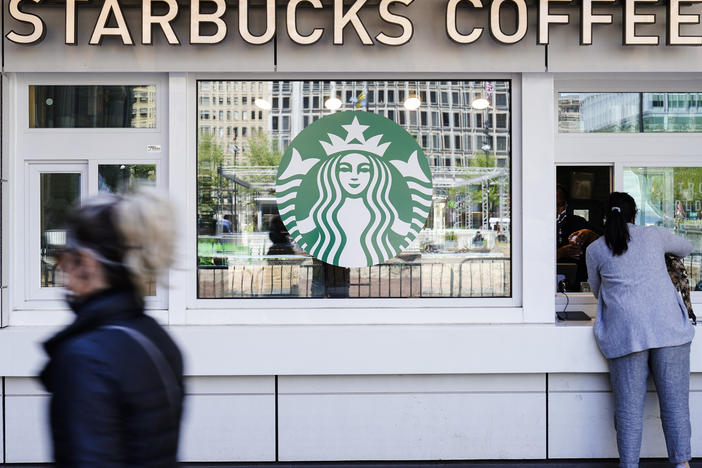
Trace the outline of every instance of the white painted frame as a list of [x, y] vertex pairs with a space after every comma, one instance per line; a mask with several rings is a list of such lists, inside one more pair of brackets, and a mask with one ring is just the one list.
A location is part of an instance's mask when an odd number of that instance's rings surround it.
[[[553, 109], [556, 124], [554, 128], [556, 143], [556, 164], [611, 165], [614, 169], [614, 190], [623, 191], [623, 167], [702, 167], [702, 133], [563, 133], [558, 133], [558, 92], [702, 92], [702, 85], [698, 74], [690, 73], [664, 74], [651, 74], [647, 75], [622, 73], [618, 74], [604, 73], [585, 77], [581, 74], [565, 74], [557, 75], [554, 91], [554, 99], [556, 104]], [[571, 295], [571, 304], [583, 305], [587, 310], [594, 310], [596, 302], [590, 293], [576, 293]], [[692, 291], [691, 298], [694, 303], [702, 303], [702, 292]], [[557, 307], [565, 304], [565, 300], [557, 295], [556, 303]]]
[[[82, 163], [85, 167], [83, 196], [97, 192], [97, 165], [105, 163], [157, 164], [157, 186], [166, 188], [168, 169], [168, 123], [171, 119], [168, 113], [168, 81], [165, 73], [133, 73], [117, 74], [95, 73], [33, 73], [19, 74], [12, 73], [3, 75], [7, 95], [5, 127], [6, 154], [14, 155], [7, 158], [8, 193], [2, 199], [12, 208], [9, 222], [3, 225], [10, 248], [4, 251], [23, 252], [18, 255], [8, 255], [10, 268], [5, 270], [5, 275], [16, 279], [8, 285], [10, 310], [5, 325], [62, 325], [73, 319], [63, 299], [64, 288], [42, 288], [56, 291], [29, 291], [28, 272], [24, 261], [31, 252], [25, 244], [25, 212], [31, 219], [31, 212], [19, 207], [25, 203], [29, 182], [26, 164], [65, 164]], [[156, 85], [156, 128], [29, 128], [28, 85]], [[167, 322], [168, 292], [162, 287], [154, 300], [147, 300], [146, 307], [161, 322]], [[149, 144], [161, 145], [161, 153], [147, 152]]]
[[[512, 152], [512, 297], [504, 298], [334, 299], [197, 299], [196, 269], [191, 267], [182, 275], [172, 275], [172, 282], [185, 290], [170, 293], [169, 324], [362, 324], [463, 323], [518, 323], [524, 321], [522, 305], [522, 289], [521, 196], [521, 127], [521, 80], [519, 75], [506, 74], [476, 75], [445, 74], [414, 76], [410, 74], [393, 75], [357, 74], [343, 76], [321, 73], [313, 77], [320, 80], [511, 80]], [[184, 233], [185, 263], [189, 266], [196, 265], [196, 251], [192, 246], [197, 245], [196, 226], [196, 178], [197, 104], [197, 80], [298, 80], [310, 77], [290, 74], [172, 74], [170, 83], [171, 99], [177, 98], [176, 90], [185, 91], [186, 105], [171, 102], [171, 108], [181, 105], [177, 113], [185, 112], [186, 117], [185, 132], [181, 122], [171, 121], [171, 157], [185, 160], [186, 164], [173, 165], [169, 185], [173, 187], [186, 187], [187, 199], [178, 194], [178, 205], [185, 207], [185, 219], [181, 220], [180, 231]]]
[[[126, 158], [120, 159], [92, 159], [88, 161], [88, 197], [92, 197], [99, 194], [98, 179], [98, 168], [102, 165], [114, 165], [118, 164], [135, 165], [143, 165], [153, 164], [156, 168], [156, 187], [160, 189], [164, 189], [164, 181], [166, 177], [162, 174], [163, 171], [160, 159], [144, 160], [137, 160]], [[159, 309], [163, 310], [167, 309], [167, 297], [168, 299], [167, 288], [163, 285], [157, 284], [156, 296], [145, 297], [145, 309]]]
[[61, 287], [41, 287], [40, 250], [41, 235], [39, 214], [41, 207], [40, 180], [42, 174], [80, 174], [80, 201], [88, 197], [88, 164], [84, 162], [35, 162], [27, 161], [26, 166], [26, 186], [25, 184], [23, 211], [26, 215], [24, 231], [27, 234], [22, 237], [23, 244], [21, 252], [25, 253], [29, 265], [24, 267], [25, 302], [41, 301], [50, 307], [61, 307], [65, 289]]

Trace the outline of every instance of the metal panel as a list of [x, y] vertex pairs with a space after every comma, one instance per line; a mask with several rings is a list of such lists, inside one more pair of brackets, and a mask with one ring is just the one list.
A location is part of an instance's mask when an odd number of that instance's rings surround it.
[[[658, 46], [622, 46], [623, 25], [622, 20], [622, 6], [604, 6], [596, 9], [596, 14], [610, 14], [614, 15], [613, 24], [607, 25], [594, 25], [593, 30], [593, 44], [589, 46], [579, 46], [579, 38], [580, 16], [577, 8], [552, 7], [552, 13], [569, 12], [571, 16], [570, 25], [566, 26], [556, 25], [550, 28], [550, 43], [548, 47], [548, 70], [553, 72], [702, 72], [702, 47], [666, 46], [666, 2], [653, 6], [641, 4], [636, 7], [637, 14], [656, 14], [656, 24], [651, 25], [641, 24], [636, 27], [637, 35], [657, 35], [661, 38]], [[682, 28], [683, 33], [687, 35], [702, 35], [702, 25], [689, 25]], [[702, 14], [702, 5], [697, 4], [683, 8], [686, 13]]]
[[[326, 393], [318, 392], [319, 377], [307, 380], [307, 393], [303, 393], [305, 381], [295, 377], [295, 393], [279, 393], [279, 448], [281, 461], [371, 460], [528, 459], [543, 459], [546, 455], [546, 417], [544, 376], [476, 376], [447, 378], [432, 376], [421, 377], [384, 376], [379, 378], [357, 377], [330, 378]], [[495, 381], [503, 378], [503, 384], [510, 382], [510, 391], [496, 391]], [[281, 388], [286, 386], [287, 377], [280, 377]], [[540, 379], [541, 386], [534, 386], [534, 378]], [[380, 388], [386, 384], [390, 387], [384, 391]]]
[[[135, 45], [127, 47], [118, 37], [106, 37], [100, 46], [87, 45], [101, 9], [78, 3], [78, 32], [76, 37], [78, 45], [72, 46], [65, 45], [64, 7], [56, 6], [35, 5], [31, 2], [23, 2], [23, 8], [26, 12], [39, 15], [46, 23], [46, 36], [41, 43], [34, 45], [19, 45], [4, 39], [5, 72], [64, 72], [68, 71], [109, 72], [195, 71], [210, 72], [256, 72], [273, 71], [273, 43], [253, 46], [245, 43], [238, 33], [238, 18], [236, 9], [230, 9], [223, 15], [229, 31], [226, 39], [218, 45], [189, 45], [189, 11], [182, 6], [179, 16], [172, 24], [181, 46], [169, 46], [165, 37], [158, 27], [153, 30], [153, 46], [141, 45], [141, 8], [122, 8]], [[251, 30], [258, 31], [265, 30], [264, 15], [257, 13], [253, 15]], [[17, 22], [5, 15], [5, 31], [13, 28], [26, 34], [25, 25]], [[203, 27], [203, 33], [210, 33]]]
[[[363, 44], [350, 24], [344, 31], [344, 46], [333, 45], [333, 10], [327, 8], [323, 10], [300, 9], [297, 23], [301, 33], [309, 34], [314, 28], [325, 28], [324, 34], [319, 42], [313, 45], [301, 46], [289, 39], [285, 23], [285, 14], [279, 10], [278, 19], [278, 39], [277, 70], [288, 72], [380, 72], [384, 73], [401, 72], [447, 73], [454, 72], [503, 72], [544, 71], [544, 46], [536, 46], [536, 9], [529, 9], [529, 29], [525, 38], [515, 45], [507, 46], [497, 44], [489, 35], [488, 8], [468, 12], [461, 8], [457, 17], [462, 31], [467, 32], [473, 27], [485, 27], [482, 36], [476, 43], [463, 45], [455, 43], [446, 34], [445, 2], [416, 1], [407, 7], [396, 7], [393, 11], [410, 19], [414, 25], [414, 35], [408, 44], [400, 46], [384, 46], [373, 39], [381, 32], [390, 35], [398, 35], [401, 31], [399, 27], [389, 25], [380, 19], [377, 5], [363, 8], [359, 15], [375, 44], [371, 46]], [[510, 8], [504, 8], [503, 17], [506, 30], [514, 24], [513, 13]]]

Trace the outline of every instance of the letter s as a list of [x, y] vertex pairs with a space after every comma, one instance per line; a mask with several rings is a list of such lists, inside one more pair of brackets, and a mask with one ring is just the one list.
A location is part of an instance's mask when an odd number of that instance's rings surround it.
[[[12, 18], [18, 21], [31, 24], [34, 29], [32, 33], [28, 35], [23, 35], [19, 34], [14, 31], [10, 31], [6, 36], [9, 41], [19, 44], [35, 44], [40, 42], [44, 39], [46, 32], [45, 24], [41, 18], [35, 15], [22, 12], [19, 8], [19, 5], [22, 0], [10, 0], [9, 7], [9, 11]], [[40, 0], [33, 0], [36, 4], [40, 2]]]

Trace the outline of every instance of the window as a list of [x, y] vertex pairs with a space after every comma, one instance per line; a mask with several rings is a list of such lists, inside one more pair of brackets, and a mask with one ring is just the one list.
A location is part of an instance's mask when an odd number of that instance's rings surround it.
[[602, 132], [619, 133], [641, 132], [648, 133], [666, 132], [671, 133], [687, 133], [702, 132], [702, 111], [697, 107], [699, 93], [630, 93], [558, 93], [559, 117], [559, 133], [598, 133]]
[[636, 224], [661, 226], [688, 239], [693, 245], [693, 251], [684, 261], [688, 274], [691, 290], [702, 291], [702, 237], [698, 234], [702, 227], [702, 167], [625, 167], [623, 173], [623, 189], [636, 200], [638, 210]]
[[[156, 128], [156, 116], [155, 85], [128, 86], [63, 86], [29, 85], [29, 128]], [[133, 113], [135, 109], [152, 109], [150, 118], [141, 113]]]
[[41, 259], [41, 287], [51, 287], [62, 286], [63, 282], [54, 252], [66, 243], [66, 234], [65, 225], [66, 215], [70, 208], [81, 199], [81, 172], [43, 172], [38, 175], [40, 179], [40, 210], [39, 208]]
[[[237, 156], [237, 170], [217, 163], [220, 157], [226, 162], [227, 142], [219, 142], [206, 135], [198, 137], [197, 242], [197, 297], [202, 299], [241, 298], [295, 298], [508, 297], [512, 296], [510, 204], [510, 158], [506, 127], [499, 165], [492, 154], [476, 157], [472, 152], [472, 136], [483, 137], [482, 126], [472, 130], [467, 127], [471, 108], [461, 98], [484, 83], [463, 81], [441, 84], [435, 81], [409, 82], [370, 81], [304, 82], [273, 81], [269, 82], [236, 82], [243, 88], [267, 89], [276, 115], [256, 120], [257, 132], [242, 127]], [[277, 222], [276, 176], [283, 153], [302, 129], [328, 114], [323, 108], [323, 96], [330, 95], [334, 85], [337, 95], [344, 98], [342, 110], [363, 109], [386, 116], [410, 132], [423, 147], [436, 181], [425, 227], [405, 252], [391, 261], [368, 268], [342, 268], [326, 265], [311, 257], [292, 241], [283, 253], [272, 248], [271, 231]], [[403, 99], [409, 94], [423, 96], [419, 111], [406, 111]], [[509, 82], [493, 82], [494, 89], [500, 89], [509, 102]], [[492, 228], [489, 219], [501, 219], [500, 232]], [[508, 120], [510, 108], [506, 107], [500, 110]]]

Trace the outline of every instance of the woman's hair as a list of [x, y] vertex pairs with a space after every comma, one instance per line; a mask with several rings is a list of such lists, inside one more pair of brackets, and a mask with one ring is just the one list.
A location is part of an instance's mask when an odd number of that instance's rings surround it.
[[119, 288], [133, 288], [141, 295], [145, 294], [149, 283], [159, 278], [173, 263], [174, 243], [175, 238], [172, 207], [165, 195], [152, 188], [141, 188], [134, 193], [125, 195], [103, 194], [86, 201], [80, 206], [75, 208], [69, 213], [67, 223], [67, 247], [90, 250], [104, 266], [109, 286]]
[[[323, 163], [317, 175], [318, 201], [312, 206], [310, 213], [321, 232], [310, 253], [319, 258], [324, 258], [330, 263], [337, 263], [347, 241], [338, 219], [338, 213], [345, 199], [344, 191], [338, 176], [338, 166], [345, 154], [338, 154]], [[385, 162], [373, 156], [364, 154], [371, 164], [370, 178], [368, 184], [362, 195], [363, 200], [371, 215], [370, 221], [360, 236], [367, 260], [374, 264], [378, 263], [384, 258], [394, 257], [395, 251], [389, 241], [388, 232], [398, 214], [389, 199], [391, 174]]]
[[606, 209], [605, 233], [604, 235], [606, 244], [612, 251], [615, 256], [620, 255], [627, 250], [630, 237], [629, 231], [627, 223], [634, 221], [636, 210], [636, 204], [633, 198], [629, 194], [622, 192], [612, 192], [609, 197]]

